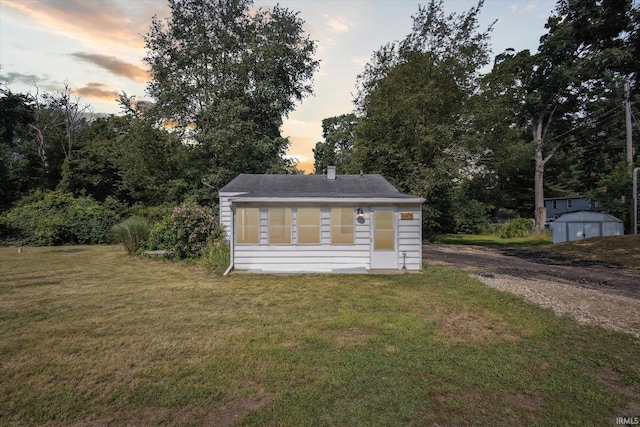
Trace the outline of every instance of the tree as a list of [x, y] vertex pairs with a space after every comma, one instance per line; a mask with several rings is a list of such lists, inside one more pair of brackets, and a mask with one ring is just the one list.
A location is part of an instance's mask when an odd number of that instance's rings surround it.
[[28, 132], [28, 126], [34, 122], [34, 106], [31, 98], [25, 94], [16, 94], [3, 87], [0, 91], [0, 209], [7, 208], [23, 193], [28, 189], [24, 182], [31, 174], [27, 167], [29, 162], [25, 159], [26, 140]]
[[586, 105], [596, 99], [611, 97], [613, 84], [632, 69], [633, 52], [628, 48], [628, 36], [632, 31], [631, 0], [591, 0], [583, 1], [559, 0], [555, 13], [547, 22], [548, 33], [541, 37], [538, 53], [532, 55], [527, 51], [503, 54], [501, 65], [516, 71], [514, 83], [519, 87], [523, 113], [529, 120], [535, 167], [534, 180], [536, 229], [541, 231], [546, 221], [546, 211], [544, 205], [544, 183], [545, 167], [567, 141], [568, 137], [585, 119]]
[[500, 209], [507, 209], [523, 216], [530, 216], [533, 209], [533, 203], [530, 197], [533, 191], [533, 184], [530, 178], [533, 174], [533, 153], [530, 141], [529, 120], [523, 112], [523, 101], [521, 97], [521, 85], [519, 69], [510, 61], [506, 61], [505, 57], [511, 57], [513, 50], [508, 50], [504, 53], [497, 55], [491, 72], [483, 76], [480, 81], [480, 88], [470, 99], [471, 114], [469, 127], [473, 133], [472, 137], [480, 151], [474, 160], [476, 173], [469, 177], [468, 192], [476, 199], [490, 206], [495, 218]]
[[33, 137], [38, 155], [42, 163], [45, 173], [49, 174], [51, 172], [50, 163], [50, 153], [51, 145], [49, 142], [49, 135], [60, 127], [63, 123], [63, 112], [58, 108], [57, 101], [54, 96], [45, 92], [40, 94], [38, 87], [36, 85], [36, 94], [32, 97], [35, 109], [35, 121], [29, 125], [33, 132]]
[[152, 79], [146, 90], [155, 101], [154, 112], [157, 118], [188, 131], [190, 137], [202, 151], [199, 156], [203, 161], [202, 175], [218, 174], [220, 169], [231, 169], [225, 175], [235, 176], [239, 172], [287, 171], [291, 165], [282, 158], [290, 142], [279, 134], [283, 117], [293, 110], [296, 103], [312, 92], [310, 81], [319, 63], [313, 57], [316, 46], [304, 32], [303, 22], [296, 13], [278, 6], [268, 9], [251, 10], [252, 0], [169, 0], [171, 16], [163, 22], [155, 16], [145, 40], [147, 53], [145, 60], [149, 66]]
[[477, 17], [483, 2], [465, 13], [444, 15], [443, 2], [432, 0], [426, 7], [420, 6], [417, 15], [413, 17], [413, 31], [402, 42], [387, 44], [373, 54], [370, 62], [358, 77], [358, 91], [356, 100], [359, 116], [353, 153], [354, 164], [365, 171], [384, 174], [398, 189], [427, 197], [431, 205], [425, 212], [425, 235], [437, 231], [453, 229], [455, 221], [450, 214], [454, 190], [466, 170], [471, 170], [476, 154], [475, 142], [469, 127], [471, 116], [470, 97], [478, 89], [479, 69], [489, 62], [489, 34], [491, 30], [479, 31]]
[[336, 166], [337, 173], [357, 172], [350, 168], [351, 154], [355, 140], [355, 130], [358, 120], [354, 113], [350, 113], [323, 119], [322, 124], [324, 142], [318, 142], [313, 150], [315, 163], [314, 167], [316, 174], [321, 174], [330, 165]]
[[178, 136], [156, 126], [150, 121], [141, 116], [126, 115], [124, 116], [111, 116], [94, 120], [83, 132], [77, 142], [78, 153], [69, 162], [70, 175], [67, 183], [67, 189], [76, 195], [89, 195], [101, 202], [111, 197], [130, 205], [141, 204], [148, 206], [180, 203], [187, 196], [193, 192], [193, 186], [188, 184], [190, 170], [188, 156], [190, 149], [188, 145], [182, 144]]

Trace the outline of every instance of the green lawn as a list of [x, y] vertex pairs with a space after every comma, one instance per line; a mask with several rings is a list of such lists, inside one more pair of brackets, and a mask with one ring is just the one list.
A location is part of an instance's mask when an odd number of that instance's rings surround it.
[[127, 425], [364, 425], [612, 425], [619, 416], [640, 416], [640, 340], [629, 335], [586, 326], [526, 303], [519, 297], [492, 289], [456, 270], [430, 267], [421, 274], [393, 275], [234, 275], [222, 278], [185, 264], [129, 257], [118, 246], [27, 248], [20, 255], [15, 248], [0, 248], [0, 425], [68, 424]]
[[485, 246], [495, 246], [499, 247], [506, 246], [534, 246], [551, 244], [553, 240], [551, 234], [547, 232], [540, 235], [534, 235], [526, 237], [505, 239], [495, 235], [475, 234], [448, 234], [438, 235], [436, 239], [436, 243], [449, 244], [474, 245]]

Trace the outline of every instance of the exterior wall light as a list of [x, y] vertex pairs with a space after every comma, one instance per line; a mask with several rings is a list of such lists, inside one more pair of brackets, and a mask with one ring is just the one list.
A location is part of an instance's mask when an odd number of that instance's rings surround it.
[[356, 215], [358, 220], [364, 220], [364, 213], [362, 209], [360, 208], [358, 208], [357, 211], [357, 215]]

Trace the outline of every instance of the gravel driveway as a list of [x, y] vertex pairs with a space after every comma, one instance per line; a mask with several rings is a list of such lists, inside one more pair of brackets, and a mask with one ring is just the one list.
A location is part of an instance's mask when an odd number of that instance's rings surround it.
[[571, 316], [581, 323], [596, 325], [611, 329], [627, 332], [640, 337], [640, 272], [636, 271], [582, 263], [569, 263], [565, 260], [559, 261], [543, 257], [538, 253], [519, 248], [499, 249], [473, 246], [453, 245], [424, 245], [423, 250], [423, 264], [428, 265], [448, 265], [468, 271], [488, 286], [521, 295], [528, 301], [551, 309], [558, 314]]

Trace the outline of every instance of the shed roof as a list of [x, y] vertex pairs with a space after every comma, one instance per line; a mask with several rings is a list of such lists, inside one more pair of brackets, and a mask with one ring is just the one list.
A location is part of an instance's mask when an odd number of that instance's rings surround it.
[[621, 220], [611, 215], [598, 212], [586, 211], [578, 211], [580, 212], [567, 213], [554, 220], [554, 223], [563, 222], [617, 222], [621, 223]]
[[395, 199], [412, 200], [418, 203], [423, 202], [422, 198], [401, 193], [379, 174], [357, 175], [337, 175], [335, 179], [329, 179], [324, 175], [280, 175], [258, 174], [240, 174], [220, 190], [220, 193], [229, 193], [242, 194], [242, 198], [360, 198]]
[[572, 195], [570, 196], [564, 196], [558, 197], [544, 198], [544, 201], [563, 200], [574, 199], [583, 199], [590, 200], [591, 198], [586, 196], [580, 195]]

